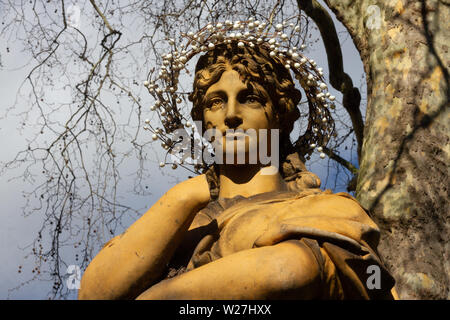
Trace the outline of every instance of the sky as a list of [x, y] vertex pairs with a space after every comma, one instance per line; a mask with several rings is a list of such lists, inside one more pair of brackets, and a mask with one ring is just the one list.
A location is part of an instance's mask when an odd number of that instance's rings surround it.
[[[0, 172], [0, 299], [47, 299], [51, 286], [48, 281], [30, 280], [33, 275], [31, 271], [34, 267], [33, 260], [26, 257], [28, 247], [35, 238], [42, 221], [43, 213], [38, 210], [24, 217], [23, 209], [27, 201], [36, 201], [25, 197], [22, 192], [31, 190], [38, 184], [42, 177], [37, 176], [35, 182], [14, 177], [22, 175], [24, 168], [21, 168]], [[18, 91], [30, 68], [20, 68], [26, 65], [29, 60], [29, 53], [15, 50], [13, 55], [7, 52], [5, 43], [0, 43], [1, 62], [3, 66], [0, 70], [0, 94], [2, 98], [0, 102], [0, 164], [12, 160], [17, 152], [23, 149], [30, 137], [29, 132], [37, 129], [27, 124], [20, 130], [22, 120], [20, 116], [15, 116], [17, 109], [9, 113], [8, 117], [4, 118], [4, 111], [13, 105]], [[146, 182], [151, 188], [151, 194], [145, 197], [134, 195], [131, 189], [133, 181], [124, 174], [118, 194], [137, 209], [145, 211], [170, 188], [187, 177], [189, 173], [181, 170], [173, 171], [169, 167], [159, 168], [157, 156], [153, 161], [151, 176]], [[355, 86], [362, 87], [362, 95], [365, 100], [365, 84], [364, 73], [361, 61], [351, 39], [345, 31], [344, 27], [337, 21], [332, 13], [340, 37], [344, 60], [344, 69], [352, 78]], [[310, 170], [319, 175], [323, 183], [322, 187], [331, 188], [335, 191], [346, 191], [342, 189], [337, 190], [330, 179], [326, 185], [328, 170], [326, 161], [313, 161], [307, 165]], [[321, 41], [307, 51], [308, 56], [316, 61], [319, 66], [323, 67], [326, 79], [328, 79], [328, 71], [325, 53]], [[136, 164], [131, 162], [123, 167], [124, 172], [134, 170]], [[134, 220], [130, 218], [123, 220], [124, 228], [130, 225]], [[76, 289], [67, 298], [76, 299]], [[341, 96], [338, 92], [330, 90], [339, 100]], [[22, 267], [18, 274], [18, 266]]]

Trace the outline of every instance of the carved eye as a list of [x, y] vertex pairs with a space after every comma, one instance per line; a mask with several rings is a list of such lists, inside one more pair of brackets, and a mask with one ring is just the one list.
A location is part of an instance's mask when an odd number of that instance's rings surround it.
[[259, 96], [255, 95], [249, 95], [243, 100], [245, 100], [244, 103], [249, 104], [263, 104], [263, 102], [262, 100]]
[[211, 99], [211, 100], [209, 104], [209, 108], [214, 109], [212, 110], [217, 109], [222, 107], [224, 102], [221, 98], [215, 98]]

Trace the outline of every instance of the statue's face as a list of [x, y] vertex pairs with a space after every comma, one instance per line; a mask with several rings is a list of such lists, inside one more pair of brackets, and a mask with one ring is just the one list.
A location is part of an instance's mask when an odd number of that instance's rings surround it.
[[[222, 143], [224, 154], [229, 153], [234, 153], [234, 164], [238, 153], [245, 153], [247, 164], [249, 150], [251, 145], [255, 146], [259, 145], [261, 129], [267, 130], [267, 136], [270, 137], [270, 129], [278, 128], [278, 124], [274, 115], [272, 103], [268, 94], [263, 88], [256, 84], [248, 85], [243, 82], [238, 72], [229, 68], [222, 75], [219, 81], [210, 86], [205, 94], [205, 104], [203, 109], [204, 123], [207, 129], [216, 128], [222, 135]], [[241, 129], [244, 133], [226, 134], [229, 129], [234, 130]], [[249, 129], [255, 129], [256, 135], [245, 133]], [[270, 141], [268, 141], [268, 149], [270, 150]], [[240, 139], [241, 143], [237, 143]], [[245, 139], [245, 143], [241, 142]]]

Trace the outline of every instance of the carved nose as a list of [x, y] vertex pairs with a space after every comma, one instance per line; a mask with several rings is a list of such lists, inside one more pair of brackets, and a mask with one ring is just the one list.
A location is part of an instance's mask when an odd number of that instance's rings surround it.
[[228, 115], [225, 120], [225, 124], [228, 128], [232, 128], [233, 129], [237, 128], [241, 125], [243, 121], [242, 120], [239, 116], [236, 115], [228, 117]]
[[235, 101], [229, 101], [228, 105], [227, 106], [227, 110], [225, 120], [225, 125], [229, 128], [234, 129], [239, 127], [243, 122], [242, 118], [238, 112], [237, 107], [237, 102]]

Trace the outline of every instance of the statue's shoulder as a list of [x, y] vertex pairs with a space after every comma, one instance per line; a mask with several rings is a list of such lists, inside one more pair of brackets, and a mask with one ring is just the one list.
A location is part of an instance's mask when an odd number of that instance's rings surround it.
[[357, 207], [362, 209], [362, 208], [358, 200], [351, 195], [345, 192], [334, 193], [330, 190], [326, 190], [321, 193], [315, 195], [317, 200], [324, 201], [335, 201], [341, 204], [346, 204], [348, 205]]
[[357, 199], [356, 199], [351, 195], [345, 192], [334, 193], [328, 189], [323, 191], [315, 192], [308, 193], [308, 192], [299, 192], [299, 198], [305, 198], [305, 200], [313, 202], [326, 202], [335, 201], [341, 203], [346, 203], [350, 205], [355, 205], [362, 208], [359, 203]]
[[330, 215], [338, 217], [360, 220], [364, 220], [372, 225], [372, 221], [368, 213], [352, 195], [344, 192], [334, 193], [330, 190], [326, 190], [321, 192], [308, 195], [298, 198], [299, 206], [305, 207], [314, 212], [320, 212], [326, 215]]

